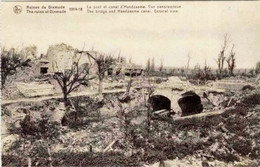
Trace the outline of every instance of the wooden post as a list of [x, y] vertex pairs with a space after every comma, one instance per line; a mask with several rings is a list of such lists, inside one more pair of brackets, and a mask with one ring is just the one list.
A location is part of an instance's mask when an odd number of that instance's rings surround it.
[[126, 92], [129, 93], [131, 86], [132, 82], [133, 84], [133, 79], [129, 79], [131, 80], [129, 81], [127, 87]]

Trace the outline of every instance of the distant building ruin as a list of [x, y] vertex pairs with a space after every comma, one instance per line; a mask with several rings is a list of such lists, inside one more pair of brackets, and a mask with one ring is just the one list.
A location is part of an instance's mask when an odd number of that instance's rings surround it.
[[[85, 54], [75, 53], [77, 51], [73, 47], [62, 43], [63, 44], [53, 45], [49, 47], [46, 55], [41, 55], [41, 58], [38, 60], [37, 65], [37, 71], [36, 69], [37, 74], [41, 74], [52, 73], [61, 72], [67, 69], [70, 69], [72, 64], [76, 59], [80, 59], [79, 62], [79, 66], [84, 65], [82, 64], [87, 64], [91, 67], [89, 70], [90, 75], [95, 74], [97, 73], [98, 69], [96, 63], [89, 56]], [[133, 63], [129, 63], [121, 62], [118, 61], [108, 69], [106, 74], [109, 75], [116, 75], [133, 76], [137, 76], [141, 75], [144, 70], [142, 67]], [[101, 53], [94, 51], [88, 51], [89, 54], [97, 55]]]
[[143, 67], [142, 69], [142, 66], [137, 65], [133, 63], [116, 63], [115, 65], [111, 66], [111, 67], [108, 71], [108, 75], [113, 75], [113, 74], [117, 75], [132, 76], [139, 76], [143, 73], [144, 69]]
[[36, 65], [36, 74], [47, 74], [49, 71], [49, 62], [50, 64], [49, 60], [45, 59], [46, 58], [42, 58], [40, 59], [39, 59]]

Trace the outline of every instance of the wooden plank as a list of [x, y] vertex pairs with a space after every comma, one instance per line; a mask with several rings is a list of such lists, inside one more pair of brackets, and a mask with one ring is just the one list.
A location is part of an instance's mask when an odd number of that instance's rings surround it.
[[169, 112], [168, 110], [164, 109], [160, 110], [158, 110], [152, 113], [155, 114], [160, 114], [168, 111]]
[[110, 150], [111, 148], [112, 150], [112, 146], [116, 143], [115, 142], [118, 140], [116, 139], [110, 143], [103, 151], [104, 152], [106, 152]]

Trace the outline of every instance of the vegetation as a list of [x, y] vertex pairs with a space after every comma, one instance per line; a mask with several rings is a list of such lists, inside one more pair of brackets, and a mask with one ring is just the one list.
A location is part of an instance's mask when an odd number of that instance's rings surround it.
[[151, 61], [151, 70], [150, 68], [151, 72], [153, 72], [155, 71], [155, 61], [154, 56]]
[[160, 63], [159, 71], [162, 72], [163, 70], [163, 60], [161, 60], [161, 65]]
[[260, 62], [259, 60], [256, 64], [255, 72], [258, 74], [260, 73]]
[[200, 81], [199, 82], [199, 84], [204, 84], [207, 82], [205, 81], [211, 80], [215, 80], [215, 76], [212, 73], [211, 69], [206, 63], [205, 61], [205, 64], [203, 68], [199, 67], [201, 66], [197, 64], [194, 68], [193, 71], [192, 75], [188, 78], [192, 79]]
[[149, 58], [147, 61], [146, 68], [146, 70], [149, 74], [151, 70], [151, 65], [150, 60]]
[[221, 79], [222, 79], [224, 71], [224, 63], [226, 58], [225, 53], [229, 43], [229, 38], [231, 38], [227, 35], [229, 34], [225, 34], [224, 39], [224, 41], [220, 52], [218, 57], [216, 61], [218, 68], [218, 78]]
[[230, 55], [227, 59], [226, 61], [228, 65], [229, 74], [230, 76], [234, 76], [234, 71], [233, 73], [235, 66], [235, 62], [236, 58], [235, 60], [234, 44], [233, 44], [230, 54]]
[[31, 60], [30, 59], [26, 59], [22, 58], [21, 53], [16, 50], [13, 48], [8, 51], [3, 48], [1, 52], [1, 84], [3, 89], [5, 83], [8, 76], [14, 75], [17, 71], [18, 68], [22, 68], [22, 69], [29, 66], [31, 65], [29, 64]]
[[[65, 132], [59, 125], [54, 122], [50, 121], [49, 117], [43, 113], [40, 118], [34, 121], [32, 121], [29, 115], [21, 122], [21, 127], [17, 129], [19, 137], [12, 145], [9, 149], [9, 155], [14, 156], [19, 159], [23, 161], [28, 167], [34, 166], [38, 166], [38, 163], [43, 163], [40, 161], [45, 161], [45, 166], [53, 167], [52, 162], [53, 161], [52, 154], [52, 146], [59, 142], [59, 136]], [[20, 166], [23, 164], [15, 164]], [[17, 154], [17, 152], [21, 153], [23, 154]], [[25, 163], [27, 160], [27, 164]]]
[[187, 64], [185, 68], [185, 74], [186, 78], [188, 78], [188, 74], [190, 61], [190, 54], [189, 52], [188, 57]]

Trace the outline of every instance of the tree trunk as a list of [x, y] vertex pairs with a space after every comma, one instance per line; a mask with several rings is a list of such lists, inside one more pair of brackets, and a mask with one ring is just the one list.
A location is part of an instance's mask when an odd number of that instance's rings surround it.
[[78, 117], [78, 111], [75, 111], [75, 115], [74, 120], [76, 124]]
[[148, 95], [148, 99], [146, 100], [145, 94], [144, 96], [145, 100], [145, 104], [147, 108], [147, 128], [146, 126], [147, 130], [148, 136], [150, 134], [150, 130], [151, 120], [151, 113], [150, 115], [151, 110], [150, 103], [149, 105], [148, 101], [150, 98], [151, 94], [149, 91]]
[[67, 126], [68, 122], [67, 114], [69, 109], [69, 105], [68, 96], [65, 92], [64, 95], [64, 104], [65, 112], [63, 117], [61, 121], [62, 126]]
[[68, 94], [67, 90], [68, 92], [66, 85], [67, 83], [65, 81], [64, 85], [65, 85], [62, 89], [63, 93], [64, 98], [63, 96], [64, 100], [64, 105], [66, 109], [69, 105]]
[[149, 103], [148, 105], [147, 118], [147, 131], [149, 135], [150, 133], [151, 119], [151, 108]]
[[100, 95], [102, 95], [103, 91], [103, 79], [101, 78], [99, 78], [99, 82], [98, 93]]
[[5, 75], [1, 75], [1, 87], [2, 85], [1, 89], [5, 88], [4, 87], [4, 86], [6, 79], [7, 76]]
[[68, 98], [66, 93], [64, 93], [64, 104], [65, 108], [69, 105], [68, 102]]
[[230, 70], [231, 76], [235, 76], [234, 75], [233, 69]]

